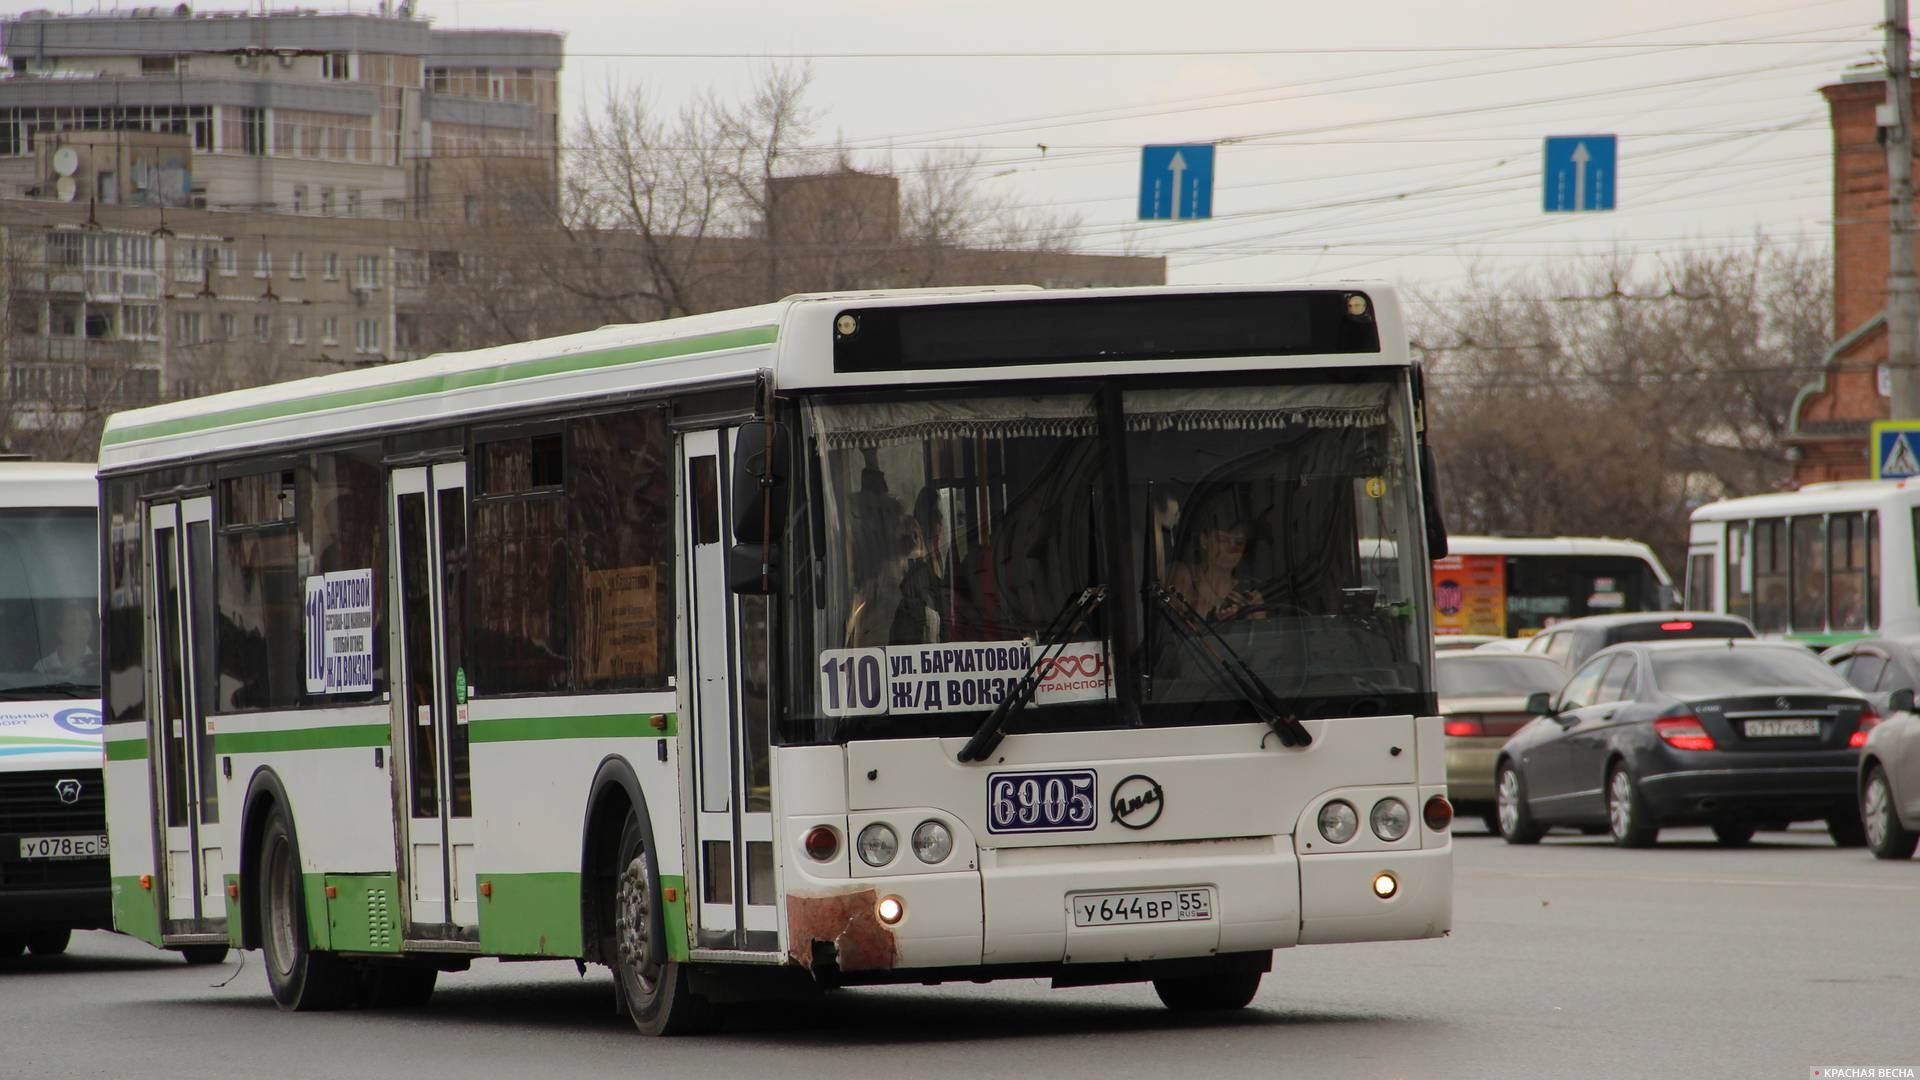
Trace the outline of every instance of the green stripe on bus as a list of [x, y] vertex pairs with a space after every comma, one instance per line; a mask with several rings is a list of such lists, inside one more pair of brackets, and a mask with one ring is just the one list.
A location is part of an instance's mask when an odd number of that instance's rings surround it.
[[577, 957], [583, 955], [581, 931], [581, 876], [576, 872], [480, 874], [479, 928], [482, 951], [490, 955]]
[[155, 894], [152, 890], [141, 888], [139, 876], [116, 876], [111, 879], [111, 895], [114, 929], [158, 947], [161, 943], [160, 917]]
[[99, 740], [82, 738], [78, 739], [70, 738], [31, 736], [0, 736], [0, 746], [11, 745], [24, 745], [28, 744], [43, 745], [73, 746], [78, 748], [91, 749], [100, 745]]
[[772, 343], [777, 340], [777, 327], [767, 326], [565, 356], [530, 359], [475, 370], [420, 377], [391, 384], [322, 393], [311, 397], [238, 408], [108, 431], [101, 441], [107, 446], [325, 410], [356, 407], [486, 385]]
[[[475, 743], [482, 743], [592, 738], [671, 737], [677, 735], [677, 714], [642, 713], [540, 717], [504, 718], [472, 721], [469, 726], [469, 741]], [[664, 729], [653, 726], [656, 717], [663, 719]]]
[[105, 742], [104, 746], [106, 761], [124, 761], [145, 760], [148, 755], [147, 742], [143, 739], [128, 739]]
[[215, 733], [214, 748], [216, 753], [250, 753], [385, 746], [389, 743], [390, 730], [388, 724], [372, 724], [270, 731]]
[[660, 878], [663, 896], [667, 889], [674, 890], [675, 901], [663, 901], [663, 923], [669, 959], [682, 962], [690, 958], [690, 937], [688, 929], [687, 906], [690, 902], [684, 876], [662, 874]]

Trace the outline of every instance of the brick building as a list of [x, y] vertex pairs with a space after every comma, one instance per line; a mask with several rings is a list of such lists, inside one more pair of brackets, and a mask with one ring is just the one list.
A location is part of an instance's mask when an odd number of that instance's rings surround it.
[[[1863, 72], [1821, 89], [1829, 105], [1833, 135], [1834, 297], [1834, 340], [1825, 358], [1823, 376], [1802, 390], [1795, 402], [1785, 443], [1796, 455], [1793, 484], [1868, 477], [1867, 441], [1871, 422], [1889, 417], [1889, 399], [1882, 393], [1881, 366], [1886, 359], [1885, 286], [1888, 269], [1888, 186], [1885, 151], [1880, 139], [1877, 110], [1886, 102], [1886, 84], [1880, 72]], [[1916, 112], [1920, 114], [1920, 94], [1915, 94]]]

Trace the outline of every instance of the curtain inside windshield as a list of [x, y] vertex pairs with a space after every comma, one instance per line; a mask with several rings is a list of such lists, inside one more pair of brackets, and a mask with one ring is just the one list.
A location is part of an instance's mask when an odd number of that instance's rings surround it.
[[[97, 697], [100, 665], [97, 657], [98, 579], [94, 511], [82, 509], [58, 510], [0, 510], [0, 696]], [[62, 687], [55, 693], [35, 687]]]

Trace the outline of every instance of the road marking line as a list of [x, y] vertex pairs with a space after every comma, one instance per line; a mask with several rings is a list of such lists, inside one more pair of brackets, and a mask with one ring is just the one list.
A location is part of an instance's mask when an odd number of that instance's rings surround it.
[[1500, 871], [1481, 871], [1459, 876], [1466, 879], [1474, 877], [1543, 880], [1629, 881], [1644, 883], [1716, 886], [1903, 892], [1920, 892], [1920, 885], [1834, 882], [1802, 879], [1755, 879], [1653, 874], [1594, 874]]

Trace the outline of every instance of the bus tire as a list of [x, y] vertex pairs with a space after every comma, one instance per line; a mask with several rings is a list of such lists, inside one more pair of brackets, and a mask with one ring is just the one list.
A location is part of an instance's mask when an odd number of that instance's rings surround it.
[[613, 912], [613, 966], [618, 998], [638, 1029], [648, 1035], [665, 1036], [692, 1032], [704, 1025], [708, 1011], [707, 1003], [692, 991], [686, 963], [673, 960], [668, 956], [656, 863], [638, 814], [629, 808], [621, 833], [610, 905]]
[[1225, 1011], [1241, 1009], [1248, 1005], [1256, 994], [1264, 973], [1257, 971], [1234, 971], [1211, 976], [1165, 978], [1153, 980], [1154, 990], [1164, 1005], [1175, 1012]]
[[66, 952], [71, 940], [71, 929], [63, 929], [43, 930], [30, 933], [25, 936], [25, 946], [34, 956], [47, 956], [58, 955]]
[[353, 973], [339, 957], [309, 948], [304, 891], [296, 838], [283, 806], [272, 807], [262, 830], [257, 861], [263, 960], [272, 996], [280, 1008], [291, 1011], [314, 1011], [336, 1009], [351, 1003], [355, 987]]
[[375, 960], [364, 962], [360, 971], [359, 1000], [364, 1007], [377, 1010], [386, 1009], [400, 1010], [419, 1009], [428, 1003], [436, 987], [438, 968], [411, 960]]
[[179, 951], [185, 963], [191, 966], [209, 966], [219, 964], [225, 961], [231, 948], [225, 944], [199, 944], [179, 947]]

